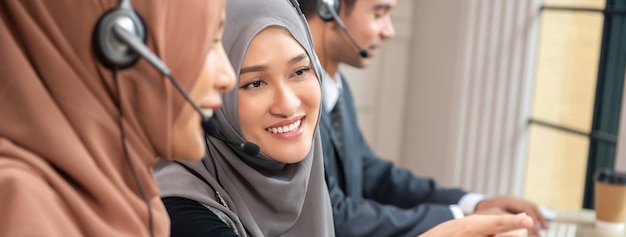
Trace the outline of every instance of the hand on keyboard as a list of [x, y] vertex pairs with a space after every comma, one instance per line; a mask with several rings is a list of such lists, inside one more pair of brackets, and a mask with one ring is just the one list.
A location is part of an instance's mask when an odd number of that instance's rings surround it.
[[[482, 237], [493, 236], [499, 233], [506, 232], [519, 229], [532, 228], [533, 224], [533, 219], [524, 214], [514, 215], [506, 214], [508, 215], [471, 215], [463, 218], [451, 220], [438, 225], [420, 236], [421, 237], [437, 237], [441, 236], [450, 237]], [[517, 237], [526, 237], [524, 236], [514, 236]], [[506, 237], [511, 237], [510, 235]]]
[[[533, 218], [535, 223], [535, 226], [539, 228], [547, 228], [547, 223], [544, 217], [540, 211], [538, 206], [531, 202], [512, 196], [500, 196], [502, 197], [497, 197], [483, 200], [477, 203], [474, 211], [478, 212], [482, 210], [494, 208], [499, 208], [513, 214], [524, 213]], [[529, 233], [529, 236], [537, 236], [532, 233]]]

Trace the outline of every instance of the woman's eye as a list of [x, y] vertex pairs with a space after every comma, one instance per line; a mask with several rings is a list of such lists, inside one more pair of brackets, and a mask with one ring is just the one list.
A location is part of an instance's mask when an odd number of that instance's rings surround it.
[[263, 84], [264, 83], [260, 80], [256, 80], [251, 82], [247, 84], [246, 84], [241, 87], [243, 89], [252, 89], [261, 87]]
[[306, 67], [304, 68], [302, 68], [296, 71], [295, 74], [298, 76], [300, 76], [304, 74], [310, 70], [310, 68]]

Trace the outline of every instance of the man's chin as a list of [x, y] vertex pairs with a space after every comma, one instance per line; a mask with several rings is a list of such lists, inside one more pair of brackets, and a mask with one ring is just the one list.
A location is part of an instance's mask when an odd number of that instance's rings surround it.
[[362, 69], [366, 68], [371, 64], [371, 60], [368, 58], [362, 58], [356, 61], [346, 64], [352, 67]]

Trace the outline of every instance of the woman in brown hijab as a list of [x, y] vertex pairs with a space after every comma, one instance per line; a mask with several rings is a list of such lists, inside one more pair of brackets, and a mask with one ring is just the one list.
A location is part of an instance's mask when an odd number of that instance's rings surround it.
[[124, 6], [133, 8], [145, 24], [147, 48], [161, 59], [203, 112], [217, 109], [221, 104], [219, 93], [234, 86], [234, 74], [220, 43], [225, 0], [152, 1], [148, 0], [123, 1], [111, 0], [87, 0], [23, 1], [10, 0], [0, 2], [0, 191], [0, 236], [168, 236], [169, 220], [159, 197], [159, 191], [150, 169], [158, 157], [168, 160], [176, 159], [197, 160], [204, 154], [204, 142], [198, 114], [185, 100], [170, 81], [143, 58], [125, 68], [110, 69], [97, 59], [92, 40], [96, 26], [106, 11]]

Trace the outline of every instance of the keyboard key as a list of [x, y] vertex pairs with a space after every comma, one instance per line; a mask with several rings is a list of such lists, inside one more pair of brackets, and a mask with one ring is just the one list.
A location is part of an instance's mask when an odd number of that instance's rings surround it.
[[574, 224], [568, 223], [550, 222], [548, 230], [541, 230], [539, 234], [543, 237], [575, 237], [577, 228], [578, 227]]

